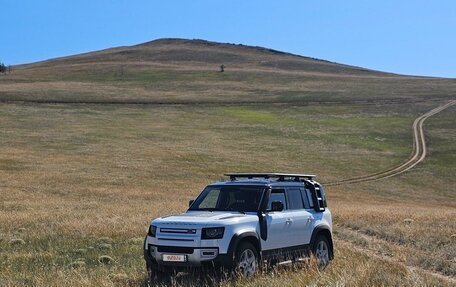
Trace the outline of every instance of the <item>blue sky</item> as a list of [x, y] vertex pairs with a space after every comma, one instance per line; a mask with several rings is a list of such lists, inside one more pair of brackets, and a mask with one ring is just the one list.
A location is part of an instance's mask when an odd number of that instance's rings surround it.
[[10, 0], [0, 0], [0, 13], [2, 17], [0, 28], [0, 60], [6, 64], [19, 64], [123, 45], [130, 45], [165, 37], [194, 38], [225, 42], [263, 46], [307, 56], [385, 71], [408, 74], [450, 77], [456, 78], [456, 0], [412, 0], [353, 1], [349, 0], [289, 0], [262, 1], [250, 0], [183, 0], [179, 1], [169, 0], [156, 1], [96, 0], [44, 0], [40, 1]]

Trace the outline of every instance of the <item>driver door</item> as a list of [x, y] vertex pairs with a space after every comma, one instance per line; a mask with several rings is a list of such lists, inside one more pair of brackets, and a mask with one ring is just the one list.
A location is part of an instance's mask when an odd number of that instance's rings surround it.
[[261, 242], [262, 250], [265, 251], [269, 250], [270, 251], [288, 246], [289, 237], [290, 225], [288, 221], [290, 211], [288, 209], [285, 190], [283, 189], [273, 189], [269, 200], [267, 210], [271, 210], [272, 201], [281, 201], [284, 206], [284, 210], [280, 211], [267, 211], [266, 213], [267, 231], [268, 235], [266, 240]]

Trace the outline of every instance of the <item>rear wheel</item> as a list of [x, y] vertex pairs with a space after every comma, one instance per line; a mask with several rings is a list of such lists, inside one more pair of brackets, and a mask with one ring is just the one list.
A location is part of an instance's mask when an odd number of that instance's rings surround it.
[[315, 241], [312, 251], [317, 261], [319, 268], [324, 268], [329, 264], [330, 258], [330, 247], [328, 239], [323, 235], [319, 235]]
[[255, 247], [251, 243], [247, 242], [241, 243], [236, 252], [235, 261], [235, 272], [242, 276], [246, 277], [250, 277], [254, 275], [258, 268], [258, 253]]

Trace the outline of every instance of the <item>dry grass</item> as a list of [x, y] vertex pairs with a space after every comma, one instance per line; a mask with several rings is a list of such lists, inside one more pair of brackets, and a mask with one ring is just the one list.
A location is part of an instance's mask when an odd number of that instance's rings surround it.
[[[142, 240], [149, 220], [154, 216], [184, 211], [188, 201], [207, 183], [220, 179], [220, 175], [228, 171], [291, 171], [317, 173], [322, 182], [343, 178], [349, 174], [361, 175], [383, 169], [401, 162], [411, 151], [411, 123], [418, 114], [430, 108], [433, 104], [373, 106], [340, 105], [315, 107], [286, 106], [241, 106], [219, 107], [193, 106], [158, 106], [24, 105], [4, 104], [0, 106], [1, 153], [0, 161], [0, 286], [126, 286], [141, 286], [146, 278], [141, 251]], [[328, 188], [329, 201], [336, 220], [337, 253], [335, 261], [322, 273], [305, 266], [295, 270], [283, 269], [261, 275], [253, 281], [216, 280], [214, 285], [229, 286], [445, 286], [452, 285], [443, 279], [427, 274], [425, 270], [455, 276], [455, 242], [451, 236], [456, 233], [454, 224], [455, 208], [454, 161], [434, 160], [442, 152], [454, 157], [454, 107], [429, 120], [431, 157], [416, 169], [398, 178], [350, 186]], [[385, 260], [353, 249], [353, 244], [392, 260]], [[186, 285], [187, 279], [197, 285], [197, 278], [182, 275], [173, 283]], [[425, 272], [408, 269], [407, 265], [418, 267]]]

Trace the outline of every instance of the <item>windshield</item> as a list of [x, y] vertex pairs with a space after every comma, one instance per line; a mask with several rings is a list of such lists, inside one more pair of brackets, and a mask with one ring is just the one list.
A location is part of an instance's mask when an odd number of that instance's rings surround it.
[[264, 187], [236, 186], [226, 186], [220, 187], [214, 186], [212, 187], [207, 187], [193, 203], [189, 210], [199, 210], [222, 211], [256, 212], [258, 209], [264, 189]]

